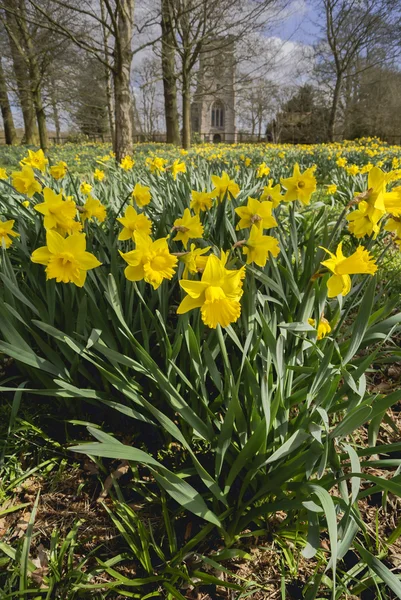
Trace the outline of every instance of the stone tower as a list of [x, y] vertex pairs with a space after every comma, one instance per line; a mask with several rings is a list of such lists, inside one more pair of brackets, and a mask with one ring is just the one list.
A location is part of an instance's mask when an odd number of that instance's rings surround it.
[[235, 69], [234, 42], [228, 39], [216, 39], [207, 44], [201, 54], [199, 67], [197, 87], [191, 107], [191, 120], [192, 134], [198, 134], [201, 141], [217, 143], [221, 142], [232, 143], [236, 141], [235, 111], [235, 93], [234, 89], [235, 79]]

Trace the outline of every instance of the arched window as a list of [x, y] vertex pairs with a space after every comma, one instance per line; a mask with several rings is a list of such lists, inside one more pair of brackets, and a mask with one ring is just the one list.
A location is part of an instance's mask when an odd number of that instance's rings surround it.
[[218, 100], [213, 103], [211, 113], [211, 126], [214, 127], [219, 128], [223, 128], [224, 126], [224, 107], [223, 103], [219, 100]]

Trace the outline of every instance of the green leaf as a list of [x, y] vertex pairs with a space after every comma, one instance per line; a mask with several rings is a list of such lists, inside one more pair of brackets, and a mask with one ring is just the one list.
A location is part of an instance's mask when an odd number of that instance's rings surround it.
[[365, 548], [358, 543], [354, 542], [354, 546], [357, 551], [365, 562], [387, 586], [395, 593], [398, 598], [401, 598], [401, 583], [398, 577], [393, 573], [378, 559], [373, 555]]

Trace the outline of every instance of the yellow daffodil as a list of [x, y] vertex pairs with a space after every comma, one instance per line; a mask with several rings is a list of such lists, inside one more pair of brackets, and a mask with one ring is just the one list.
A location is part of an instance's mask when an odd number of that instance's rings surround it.
[[254, 263], [261, 267], [264, 267], [271, 253], [276, 258], [280, 251], [278, 240], [271, 236], [263, 235], [263, 230], [255, 225], [252, 225], [250, 235], [242, 249], [243, 253], [247, 256], [247, 264]]
[[262, 194], [260, 198], [261, 201], [268, 200], [273, 203], [273, 208], [277, 207], [283, 199], [283, 197], [281, 194], [281, 188], [280, 184], [273, 185], [273, 179], [269, 179], [268, 186], [264, 186]]
[[355, 274], [369, 274], [373, 275], [377, 270], [377, 266], [374, 260], [369, 253], [363, 246], [359, 246], [355, 252], [351, 256], [346, 257], [342, 254], [342, 241], [338, 246], [335, 254], [324, 248], [323, 249], [330, 255], [329, 259], [320, 263], [333, 273], [327, 283], [329, 297], [334, 297], [340, 295], [346, 296], [351, 289], [351, 280], [350, 275]]
[[22, 205], [26, 208], [28, 208], [30, 204], [30, 201], [28, 200], [24, 201], [23, 200]]
[[86, 182], [82, 182], [80, 186], [80, 190], [84, 195], [88, 195], [90, 194], [92, 189], [92, 185]]
[[80, 210], [80, 217], [83, 224], [86, 220], [91, 220], [95, 218], [101, 223], [106, 219], [106, 206], [102, 205], [100, 201], [89, 195], [84, 205]]
[[187, 278], [189, 273], [196, 273], [200, 271], [204, 270], [208, 257], [204, 256], [211, 248], [210, 246], [203, 248], [197, 248], [193, 242], [190, 247], [190, 251], [183, 254], [179, 256], [179, 260], [183, 262], [185, 266], [183, 273], [183, 279]]
[[379, 222], [384, 214], [384, 212], [375, 208], [365, 201], [361, 201], [358, 205], [358, 209], [351, 212], [346, 218], [349, 223], [349, 231], [358, 239], [367, 235], [369, 236], [373, 234], [375, 238], [380, 230]]
[[48, 159], [46, 158], [42, 149], [40, 149], [37, 151], [28, 150], [28, 157], [24, 158], [20, 163], [21, 167], [22, 166], [26, 165], [39, 170], [43, 173], [45, 170], [48, 163]]
[[2, 168], [0, 168], [0, 180], [4, 180], [8, 179], [8, 177], [6, 169]]
[[398, 238], [401, 238], [401, 219], [396, 217], [394, 218], [389, 218], [386, 223], [384, 229], [384, 230], [395, 233]]
[[100, 182], [104, 180], [105, 178], [105, 172], [99, 169], [95, 169], [94, 174], [93, 176], [95, 180]]
[[61, 191], [58, 195], [50, 188], [45, 187], [43, 191], [44, 202], [34, 206], [35, 210], [44, 216], [44, 226], [46, 230], [56, 229], [60, 234], [71, 233], [74, 227], [73, 223], [76, 216], [76, 205], [74, 201], [70, 200], [63, 200]]
[[316, 179], [314, 175], [315, 166], [307, 169], [301, 174], [298, 163], [294, 165], [293, 175], [288, 178], [282, 178], [281, 183], [287, 190], [283, 199], [285, 201], [291, 201], [300, 200], [305, 205], [309, 204], [312, 195], [316, 189]]
[[101, 264], [94, 255], [86, 251], [86, 241], [85, 234], [81, 233], [74, 233], [68, 237], [64, 238], [54, 230], [48, 230], [46, 237], [46, 246], [41, 247], [34, 251], [31, 257], [32, 262], [44, 265], [47, 279], [56, 279], [57, 283], [67, 283], [71, 282], [81, 288], [84, 284], [86, 279], [87, 271], [97, 267]]
[[245, 167], [249, 167], [251, 164], [251, 158], [247, 157], [244, 162], [245, 166]]
[[391, 191], [385, 194], [384, 203], [385, 208], [386, 212], [394, 216], [401, 216], [401, 186], [397, 186], [399, 187], [394, 187]]
[[[329, 323], [326, 318], [322, 316], [319, 321], [317, 329], [317, 340], [321, 340], [322, 339], [331, 332], [331, 327]], [[315, 319], [310, 318], [309, 317], [308, 322], [312, 327], [316, 327], [316, 323]]]
[[60, 162], [50, 167], [50, 173], [52, 177], [56, 180], [60, 180], [60, 179], [64, 178], [67, 172], [67, 165], [68, 164], [63, 161], [58, 161]]
[[261, 178], [265, 176], [268, 176], [270, 172], [270, 168], [267, 166], [265, 162], [262, 162], [258, 167], [256, 175], [257, 178]]
[[235, 211], [240, 218], [240, 220], [236, 227], [237, 230], [246, 228], [250, 228], [254, 225], [261, 229], [268, 229], [277, 225], [276, 219], [272, 216], [273, 203], [270, 201], [265, 201], [261, 202], [249, 196], [247, 205], [236, 208]]
[[190, 280], [180, 280], [180, 285], [187, 294], [180, 304], [177, 310], [177, 314], [183, 314], [195, 308], [200, 308], [202, 320], [208, 327], [216, 328], [219, 323], [222, 327], [226, 327], [232, 323], [237, 321], [241, 313], [241, 307], [240, 300], [243, 293], [242, 287], [245, 274], [245, 266], [238, 270], [229, 270], [225, 268], [227, 256], [223, 251], [219, 260], [214, 254], [209, 256], [200, 281]]
[[335, 184], [328, 184], [326, 188], [326, 194], [329, 195], [334, 195], [337, 191], [337, 185]]
[[15, 222], [16, 221], [12, 220], [4, 221], [0, 220], [0, 247], [4, 248], [9, 248], [12, 243], [12, 237], [18, 237], [19, 235], [18, 233], [12, 230]]
[[135, 163], [135, 162], [131, 157], [127, 155], [122, 159], [120, 163], [120, 167], [124, 170], [128, 171], [132, 169], [134, 167]]
[[123, 226], [123, 228], [118, 237], [118, 240], [122, 241], [130, 239], [135, 240], [135, 232], [140, 232], [148, 236], [151, 233], [152, 223], [148, 217], [142, 213], [138, 213], [132, 206], [127, 206], [124, 216], [117, 219]]
[[207, 192], [204, 190], [200, 192], [193, 190], [191, 192], [191, 198], [190, 207], [195, 213], [199, 215], [200, 211], [204, 211], [208, 210], [212, 207], [213, 199], [215, 196], [215, 192]]
[[149, 168], [151, 173], [152, 173], [161, 174], [159, 173], [166, 171], [165, 166], [167, 162], [167, 160], [163, 158], [159, 157], [154, 157], [153, 159], [149, 157], [148, 157], [145, 162], [148, 167]]
[[184, 248], [187, 248], [188, 241], [192, 238], [202, 238], [204, 230], [203, 225], [201, 224], [199, 215], [192, 216], [189, 209], [187, 207], [184, 211], [183, 217], [179, 218], [174, 221], [174, 230], [178, 232], [174, 239], [176, 241], [182, 241]]
[[178, 173], [185, 173], [186, 171], [186, 166], [184, 162], [180, 162], [177, 158], [173, 163], [171, 167], [171, 172], [174, 180], [176, 180]]
[[347, 159], [344, 157], [339, 157], [336, 161], [337, 166], [341, 167], [345, 167], [347, 164]]
[[354, 176], [358, 174], [359, 172], [359, 168], [357, 165], [353, 164], [346, 167], [346, 171], [349, 175]]
[[231, 200], [232, 197], [236, 197], [239, 193], [240, 189], [238, 185], [235, 181], [230, 178], [227, 172], [223, 171], [221, 177], [214, 175], [211, 176], [211, 179], [214, 186], [214, 190], [213, 191], [221, 202], [227, 193], [227, 199]]
[[12, 183], [15, 189], [19, 192], [31, 197], [37, 192], [41, 192], [42, 188], [41, 184], [35, 179], [35, 175], [33, 169], [29, 166], [24, 166], [21, 171], [13, 172], [11, 176], [12, 178]]
[[145, 206], [150, 203], [151, 199], [150, 187], [143, 185], [137, 182], [132, 193], [132, 197], [136, 204], [141, 207]]
[[136, 249], [127, 253], [119, 252], [123, 258], [128, 264], [124, 272], [127, 279], [131, 281], [139, 281], [143, 279], [155, 289], [159, 287], [164, 279], [172, 279], [178, 260], [176, 256], [170, 254], [167, 243], [166, 238], [161, 238], [154, 241], [147, 235], [140, 231], [134, 231], [134, 237]]

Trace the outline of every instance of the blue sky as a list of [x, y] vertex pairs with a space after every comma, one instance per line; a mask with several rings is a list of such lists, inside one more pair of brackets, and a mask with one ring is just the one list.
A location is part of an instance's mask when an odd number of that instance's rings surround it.
[[320, 35], [318, 21], [318, 17], [311, 4], [305, 0], [294, 0], [288, 11], [288, 16], [277, 26], [273, 29], [273, 34], [282, 39], [307, 45], [312, 45]]

